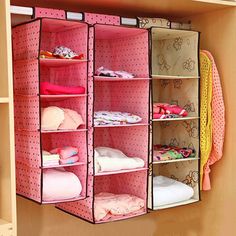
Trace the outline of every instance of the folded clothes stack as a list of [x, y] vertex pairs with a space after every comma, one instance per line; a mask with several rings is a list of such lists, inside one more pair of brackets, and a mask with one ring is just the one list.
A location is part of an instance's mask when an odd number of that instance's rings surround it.
[[81, 86], [63, 86], [57, 85], [47, 82], [41, 82], [40, 85], [40, 94], [45, 95], [57, 95], [74, 94], [84, 94], [85, 92], [85, 88]]
[[116, 125], [131, 124], [138, 123], [142, 121], [142, 118], [136, 115], [130, 114], [132, 113], [123, 112], [105, 111], [97, 111], [95, 112], [94, 113], [94, 124], [95, 126], [104, 125]]
[[79, 152], [78, 148], [74, 147], [66, 146], [68, 147], [56, 148], [50, 151], [51, 154], [58, 155], [60, 159], [60, 163], [61, 165], [68, 164], [72, 164], [76, 163], [79, 159], [78, 152], [79, 154]]
[[160, 119], [175, 118], [186, 117], [188, 114], [188, 112], [184, 109], [177, 105], [173, 105], [166, 103], [154, 103], [153, 106], [153, 118], [156, 119]]
[[58, 46], [54, 48], [53, 52], [46, 51], [42, 50], [40, 52], [40, 58], [57, 59], [80, 59], [80, 60], [84, 59], [84, 54], [78, 54], [74, 52], [74, 51], [67, 47], [63, 46]]
[[113, 216], [122, 216], [133, 213], [134, 214], [138, 212], [142, 209], [143, 209], [145, 204], [143, 199], [137, 197], [129, 194], [114, 194], [105, 192], [101, 192], [101, 193], [95, 195], [94, 205], [94, 209], [95, 219], [97, 221], [103, 220], [107, 220]]
[[59, 155], [55, 154], [51, 154], [51, 153], [44, 150], [43, 149], [42, 154], [43, 166], [54, 166], [59, 165], [59, 161], [60, 159]]
[[96, 74], [98, 76], [110, 77], [119, 78], [130, 79], [135, 77], [135, 75], [131, 73], [124, 71], [114, 71], [106, 68], [102, 66], [97, 69]]
[[182, 147], [184, 148], [182, 148], [173, 146], [163, 145], [154, 145], [153, 156], [153, 160], [156, 161], [163, 161], [179, 159], [186, 158], [191, 158], [196, 156], [196, 152], [195, 149]]
[[52, 131], [57, 130], [76, 130], [79, 126], [84, 124], [83, 120], [80, 114], [73, 110], [64, 108], [60, 108], [55, 106], [49, 106], [51, 107], [42, 108], [41, 111], [41, 129], [44, 130], [48, 130]]

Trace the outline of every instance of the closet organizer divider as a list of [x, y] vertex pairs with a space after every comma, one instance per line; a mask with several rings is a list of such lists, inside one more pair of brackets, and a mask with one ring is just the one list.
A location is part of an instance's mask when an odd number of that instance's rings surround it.
[[[154, 210], [161, 209], [183, 205], [199, 201], [200, 197], [199, 184], [199, 166], [200, 162], [199, 143], [199, 85], [200, 81], [199, 68], [199, 32], [150, 27], [151, 47], [151, 68], [152, 84], [151, 88], [152, 92], [150, 98], [151, 102], [150, 113], [150, 118], [152, 121], [150, 136], [151, 142], [150, 141], [149, 180], [149, 189], [148, 208]], [[161, 119], [154, 119], [154, 103], [166, 103], [179, 106], [187, 111], [188, 115], [184, 117]], [[175, 159], [159, 159], [160, 153], [155, 145], [165, 145], [183, 148], [190, 148], [195, 150], [195, 156]], [[164, 182], [167, 180], [157, 176], [162, 176], [170, 178], [168, 183]], [[176, 180], [185, 184], [181, 186], [176, 186]], [[180, 195], [186, 195], [184, 200]], [[167, 186], [162, 187], [163, 184]]]
[[[87, 192], [87, 172], [88, 168], [87, 153], [87, 94], [88, 88], [87, 84], [88, 68], [88, 23], [69, 21], [63, 19], [43, 18], [37, 18], [29, 22], [13, 27], [14, 93], [15, 110], [16, 176], [17, 194], [42, 204], [73, 201], [86, 198]], [[77, 129], [48, 130], [44, 130], [41, 125], [41, 118], [42, 108], [53, 106], [74, 110], [80, 114], [83, 120], [84, 124]], [[76, 163], [59, 165], [43, 166], [43, 149], [48, 151], [59, 147], [70, 146], [79, 147], [79, 159]], [[77, 94], [69, 95], [65, 94], [55, 95], [44, 95], [40, 93], [40, 82], [47, 82], [58, 85], [65, 86], [83, 86], [85, 89], [85, 94]], [[39, 56], [41, 50], [52, 52], [55, 47], [61, 45], [71, 48], [75, 52], [84, 54], [84, 60], [76, 59], [45, 59]], [[53, 169], [65, 173], [70, 172], [71, 181], [76, 179], [76, 186], [81, 185], [82, 189], [81, 192], [74, 193], [73, 197], [69, 197], [72, 193], [66, 197], [61, 196], [66, 189], [60, 189], [62, 182], [66, 180], [56, 175], [50, 180], [47, 173]], [[56, 191], [60, 195], [52, 196], [47, 192], [51, 189]], [[63, 18], [64, 15], [60, 11], [56, 14], [58, 18]], [[54, 122], [57, 118], [52, 116], [50, 122]], [[35, 14], [41, 14], [40, 11], [35, 11]], [[67, 187], [72, 189], [73, 185]], [[62, 171], [60, 167], [64, 168]], [[78, 185], [78, 178], [80, 182]]]
[[[149, 140], [149, 130], [150, 126], [149, 113], [149, 92], [150, 88], [149, 67], [149, 35], [147, 30], [143, 29], [120, 26], [120, 16], [113, 16], [98, 14], [85, 13], [84, 16], [86, 22], [90, 24], [89, 31], [89, 61], [88, 92], [88, 156], [89, 160], [88, 181], [88, 196], [85, 200], [56, 204], [57, 208], [92, 223], [102, 223], [125, 219], [145, 214], [147, 213], [147, 204]], [[140, 158], [145, 162], [144, 167], [140, 168], [101, 172], [95, 172], [95, 159], [94, 155], [96, 147], [108, 147], [118, 149], [125, 153], [127, 156]], [[115, 194], [129, 194], [142, 199], [145, 205], [136, 211], [124, 214], [110, 214], [113, 212], [106, 212], [103, 217], [99, 217], [99, 207], [103, 208], [98, 201], [97, 194], [105, 192]], [[141, 122], [134, 124], [99, 125], [93, 121], [95, 111], [114, 111], [129, 112], [142, 118]], [[102, 66], [114, 70], [122, 70], [134, 73], [136, 77], [128, 79], [105, 77], [96, 75], [96, 70]]]

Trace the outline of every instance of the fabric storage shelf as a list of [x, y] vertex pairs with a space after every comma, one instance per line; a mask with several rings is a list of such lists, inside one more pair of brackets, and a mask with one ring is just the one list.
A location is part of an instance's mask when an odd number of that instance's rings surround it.
[[[44, 18], [40, 18], [13, 28], [14, 69], [15, 109], [16, 149], [16, 159], [17, 193], [22, 196], [43, 204], [54, 204], [60, 202], [76, 201], [86, 198], [87, 192], [87, 172], [88, 166], [87, 155], [87, 65], [88, 25], [84, 23], [55, 19]], [[65, 110], [70, 109], [80, 115], [84, 123], [77, 129], [72, 128], [54, 129], [42, 128], [43, 124], [41, 116], [45, 107], [61, 107]], [[65, 164], [60, 158], [60, 163], [48, 165], [44, 164], [43, 150], [48, 151], [57, 148], [66, 147], [79, 147], [78, 151], [79, 160], [73, 163], [71, 162]], [[40, 58], [40, 50], [52, 52], [59, 44], [70, 48], [79, 54], [83, 53], [85, 60], [65, 59], [44, 59]], [[58, 94], [43, 94], [41, 86], [41, 82], [45, 82], [61, 86], [67, 86], [72, 87], [79, 86], [83, 87], [84, 92], [80, 94], [69, 94], [61, 92]], [[64, 190], [63, 184], [67, 182], [71, 183], [71, 189], [76, 190], [72, 193]], [[50, 187], [50, 181], [53, 181], [53, 188]], [[63, 171], [58, 167], [64, 167]]]
[[[88, 181], [88, 197], [84, 200], [75, 202], [58, 204], [57, 208], [93, 223], [102, 223], [125, 219], [140, 215], [147, 213], [147, 194], [149, 131], [150, 122], [149, 117], [149, 92], [150, 88], [148, 38], [148, 30], [121, 26], [116, 22], [111, 22], [108, 16], [99, 15], [99, 24], [95, 22], [97, 18], [97, 14], [85, 14], [85, 19], [90, 23], [95, 23], [93, 27], [90, 27], [89, 40], [89, 91], [88, 124], [89, 128], [88, 133], [89, 172]], [[105, 193], [112, 194], [127, 194], [140, 199], [144, 205], [137, 211], [120, 215], [110, 215], [98, 220], [96, 211], [98, 207], [97, 202], [99, 195]], [[121, 151], [129, 158], [136, 157], [140, 159], [145, 164], [141, 167], [137, 168], [104, 171], [96, 166], [101, 165], [96, 156], [99, 148], [110, 148]], [[139, 116], [142, 120], [138, 123], [102, 124], [96, 124], [94, 118], [98, 111], [125, 112]], [[97, 69], [102, 66], [111, 70], [124, 71], [134, 74], [134, 78], [114, 78], [96, 75]], [[108, 25], [112, 23], [117, 25]]]
[[200, 79], [200, 77], [198, 76], [178, 76], [162, 75], [152, 75], [152, 79], [168, 80], [175, 79], [173, 80], [182, 79]]
[[[149, 186], [149, 193], [151, 197], [149, 197], [149, 208], [155, 210], [178, 206], [187, 204], [199, 201], [200, 188], [199, 183], [198, 161], [194, 161], [179, 162], [162, 164], [153, 166], [153, 176], [162, 176], [170, 178], [170, 183], [163, 182], [158, 185], [158, 183], [155, 183], [155, 177], [150, 180], [152, 186]], [[175, 181], [179, 181], [177, 185]], [[179, 183], [184, 184], [184, 187]]]
[[153, 164], [162, 164], [175, 162], [179, 162], [190, 161], [199, 160], [199, 158], [197, 157], [195, 158], [185, 158], [172, 160], [158, 161], [154, 161]]
[[146, 80], [150, 80], [150, 78], [133, 78], [129, 79], [121, 78], [113, 78], [102, 76], [94, 76], [95, 83], [96, 82], [100, 82], [98, 81], [104, 82], [109, 81], [109, 82], [124, 81], [128, 81], [126, 82], [131, 81], [135, 81]]
[[151, 29], [152, 45], [152, 75], [157, 76], [182, 76], [186, 77], [190, 76], [194, 78], [199, 78], [198, 63], [199, 32], [180, 30], [168, 29], [152, 27]]
[[87, 62], [87, 60], [71, 59], [40, 59], [40, 65], [47, 67], [56, 67], [67, 66], [75, 64], [78, 64], [83, 62]]
[[153, 122], [158, 122], [163, 121], [161, 122], [172, 121], [179, 121], [190, 120], [199, 119], [199, 117], [193, 117], [195, 116], [191, 117], [186, 117], [176, 118], [172, 118], [158, 119], [152, 119]]
[[167, 103], [173, 105], [177, 105], [181, 107], [186, 110], [188, 114], [187, 115], [186, 117], [180, 117], [180, 119], [187, 119], [193, 117], [193, 119], [195, 119], [199, 117], [198, 112], [199, 103], [198, 99], [199, 84], [199, 80], [191, 80], [193, 79], [184, 80], [180, 79], [182, 80], [153, 80], [152, 83], [152, 91], [153, 103]]

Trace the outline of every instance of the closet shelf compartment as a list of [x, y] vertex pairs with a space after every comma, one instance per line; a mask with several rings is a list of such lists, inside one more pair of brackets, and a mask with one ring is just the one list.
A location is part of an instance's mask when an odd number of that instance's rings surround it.
[[42, 204], [52, 204], [63, 203], [76, 201], [81, 200], [86, 198], [82, 196], [81, 197], [69, 199], [61, 200], [56, 201], [58, 200], [52, 201], [42, 201]]
[[117, 125], [102, 125], [94, 126], [94, 128], [109, 128], [124, 127], [128, 127], [143, 126], [148, 126], [151, 124], [147, 123], [138, 123], [136, 124], [131, 124]]
[[41, 133], [67, 133], [82, 132], [87, 132], [88, 129], [78, 129], [76, 130], [41, 130]]
[[59, 168], [64, 167], [77, 166], [82, 165], [86, 165], [86, 163], [84, 162], [75, 162], [77, 163], [69, 164], [63, 164], [57, 165], [47, 166], [43, 166], [40, 168], [44, 169]]
[[180, 79], [200, 79], [200, 77], [198, 76], [186, 76], [170, 75], [152, 75], [152, 79], [167, 80], [171, 80], [171, 79], [175, 80]]
[[201, 158], [183, 158], [181, 159], [172, 160], [162, 161], [153, 161], [152, 164], [159, 164], [172, 163], [177, 162], [192, 161], [198, 160]]
[[175, 118], [161, 119], [152, 119], [153, 122], [168, 121], [179, 121], [192, 120], [199, 119], [199, 117], [184, 117], [180, 118]]
[[145, 171], [149, 169], [147, 168], [137, 168], [135, 169], [128, 169], [116, 171], [103, 172], [97, 173], [96, 172], [95, 176], [101, 176], [110, 175], [119, 174], [128, 173], [140, 171]]
[[86, 97], [89, 95], [87, 94], [66, 94], [64, 95], [39, 95], [41, 100], [46, 102], [61, 101], [66, 99], [77, 98], [81, 98]]
[[127, 81], [125, 82], [131, 81], [129, 82], [134, 81], [147, 81], [152, 79], [150, 78], [130, 78], [132, 79], [122, 78], [109, 77], [101, 76], [94, 76], [94, 80], [97, 82], [114, 82], [118, 81], [120, 82], [125, 81], [123, 82]]
[[73, 59], [44, 59], [40, 58], [39, 61], [40, 59], [40, 65], [42, 66], [51, 67], [55, 67], [68, 66], [76, 64], [88, 62], [88, 60], [84, 59], [85, 60]]
[[186, 201], [179, 202], [171, 204], [169, 204], [157, 207], [154, 207], [153, 210], [158, 210], [170, 208], [174, 207], [181, 206], [197, 202], [200, 200], [192, 198]]

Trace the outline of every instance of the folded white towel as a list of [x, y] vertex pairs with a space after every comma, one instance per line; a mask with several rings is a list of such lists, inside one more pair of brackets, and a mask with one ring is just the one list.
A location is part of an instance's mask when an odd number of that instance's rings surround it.
[[153, 188], [154, 206], [156, 207], [179, 202], [188, 200], [194, 195], [194, 191], [193, 188], [187, 185], [173, 179], [162, 176], [155, 176], [153, 180]]
[[145, 163], [143, 159], [135, 157], [127, 157], [124, 153], [119, 150], [107, 147], [98, 147], [96, 148], [95, 149], [95, 173], [109, 171], [116, 171], [126, 169], [132, 169], [144, 167]]

